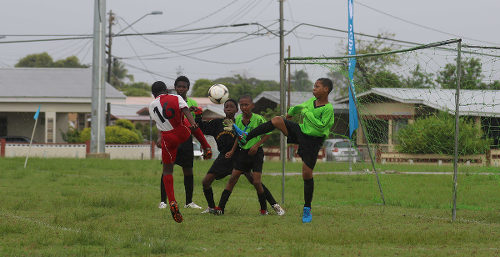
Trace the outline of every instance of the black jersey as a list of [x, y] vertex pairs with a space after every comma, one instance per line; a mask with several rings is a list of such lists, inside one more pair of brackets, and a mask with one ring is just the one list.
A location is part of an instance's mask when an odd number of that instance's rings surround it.
[[234, 144], [236, 137], [233, 131], [232, 123], [225, 122], [226, 119], [215, 119], [208, 121], [202, 121], [201, 116], [197, 116], [196, 121], [199, 127], [205, 135], [210, 135], [214, 137], [216, 141], [218, 149], [221, 155], [224, 155], [231, 150]]

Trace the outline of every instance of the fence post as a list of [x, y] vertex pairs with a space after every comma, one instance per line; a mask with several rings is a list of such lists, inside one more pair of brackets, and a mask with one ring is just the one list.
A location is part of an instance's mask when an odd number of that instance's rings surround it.
[[0, 157], [3, 157], [1, 158], [5, 157], [5, 149], [6, 141], [3, 137], [1, 140], [0, 138]]
[[491, 149], [488, 149], [486, 153], [486, 166], [491, 166], [492, 164], [492, 162]]
[[89, 154], [90, 152], [90, 141], [87, 141], [85, 142], [86, 146], [86, 154]]

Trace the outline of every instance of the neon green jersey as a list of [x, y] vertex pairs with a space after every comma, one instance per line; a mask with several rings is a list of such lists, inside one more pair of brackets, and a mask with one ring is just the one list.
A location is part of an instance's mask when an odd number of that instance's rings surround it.
[[[193, 106], [198, 107], [197, 102], [191, 98], [188, 98], [188, 96], [186, 102], [188, 106], [188, 107], [192, 107]], [[194, 119], [195, 116], [195, 113], [193, 112], [191, 112], [191, 113]]]
[[322, 137], [328, 138], [330, 130], [334, 123], [334, 115], [333, 106], [330, 102], [325, 105], [315, 107], [315, 102], [316, 98], [314, 96], [308, 100], [296, 106], [291, 107], [288, 112], [289, 116], [293, 116], [297, 114], [301, 114], [304, 116], [303, 121], [300, 125], [300, 127], [303, 133], [311, 136]]
[[[258, 114], [252, 113], [252, 115], [250, 118], [250, 122], [245, 126], [243, 123], [243, 114], [240, 114], [236, 116], [235, 120], [235, 124], [242, 130], [246, 132], [249, 132], [254, 129], [258, 126], [268, 121], [262, 116]], [[260, 135], [250, 140], [244, 145], [240, 148], [245, 149], [249, 149], [253, 146], [259, 141], [261, 140], [262, 136], [263, 135]]]

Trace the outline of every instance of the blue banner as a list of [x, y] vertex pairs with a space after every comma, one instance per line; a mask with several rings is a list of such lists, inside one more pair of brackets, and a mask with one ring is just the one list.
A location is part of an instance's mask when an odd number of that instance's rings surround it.
[[[355, 96], [355, 89], [353, 79], [356, 63], [356, 58], [349, 58], [348, 68], [349, 78], [349, 82], [350, 82], [348, 91], [349, 95], [349, 130], [350, 134], [349, 135], [352, 140], [352, 135], [354, 131], [358, 128], [358, 119], [356, 106], [355, 101], [356, 97]], [[356, 55], [355, 44], [354, 32], [353, 25], [353, 0], [348, 0], [348, 55]]]
[[38, 108], [38, 109], [35, 114], [34, 116], [34, 120], [37, 120], [40, 112], [40, 104]]

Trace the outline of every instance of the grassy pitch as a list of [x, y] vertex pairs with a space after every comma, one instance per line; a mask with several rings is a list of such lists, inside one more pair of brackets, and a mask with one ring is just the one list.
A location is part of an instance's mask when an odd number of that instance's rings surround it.
[[[300, 176], [286, 176], [286, 216], [276, 216], [272, 210], [270, 216], [260, 216], [256, 192], [243, 177], [238, 183], [228, 203], [225, 216], [200, 215], [200, 210], [180, 208], [185, 220], [180, 224], [175, 223], [167, 209], [158, 209], [161, 166], [158, 161], [45, 159], [30, 159], [27, 169], [23, 169], [24, 159], [0, 159], [0, 256], [334, 256], [338, 255], [385, 256], [500, 256], [500, 175], [479, 175], [473, 171], [495, 171], [491, 169], [469, 168], [468, 173], [459, 175], [459, 187], [457, 221], [451, 222], [452, 175], [424, 175], [380, 174], [387, 205], [381, 206], [377, 184], [373, 175], [319, 175], [326, 171], [347, 170], [345, 164], [328, 164], [318, 163], [312, 212], [313, 220], [311, 224], [301, 224], [301, 209], [303, 202], [303, 184]], [[200, 182], [211, 162], [198, 160], [195, 164], [195, 182], [194, 201], [206, 208]], [[265, 175], [263, 180], [277, 200], [281, 200], [281, 177]], [[176, 199], [184, 205], [184, 191], [180, 169], [176, 168], [174, 179]], [[217, 202], [228, 178], [213, 183], [214, 195]], [[264, 163], [264, 173], [279, 172], [279, 163]], [[416, 168], [403, 166], [387, 166], [386, 170], [411, 171]], [[300, 164], [290, 164], [287, 171], [300, 171]]]

